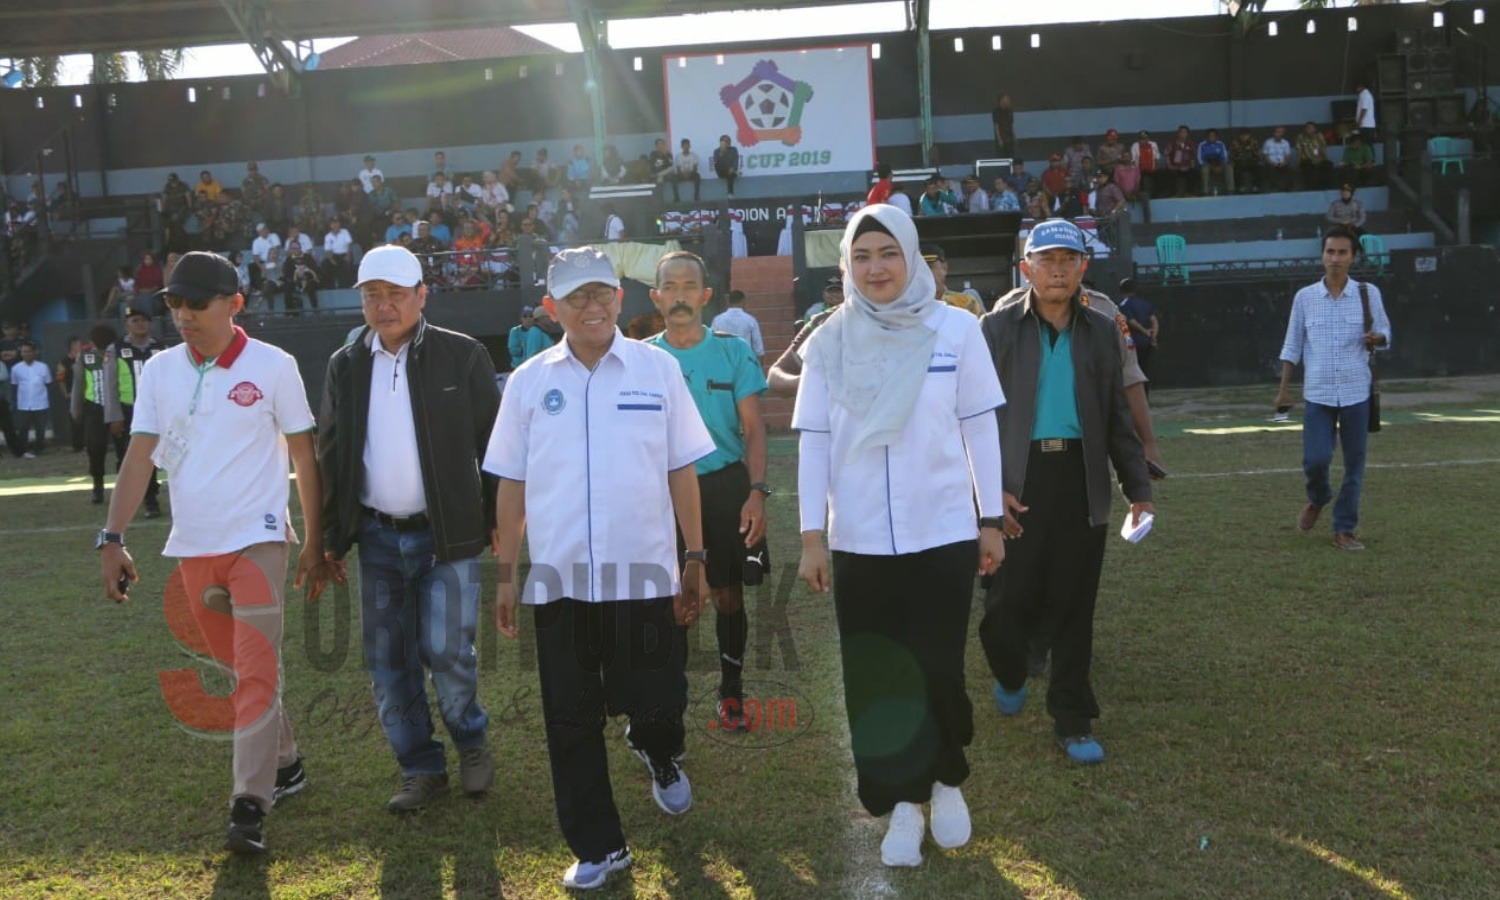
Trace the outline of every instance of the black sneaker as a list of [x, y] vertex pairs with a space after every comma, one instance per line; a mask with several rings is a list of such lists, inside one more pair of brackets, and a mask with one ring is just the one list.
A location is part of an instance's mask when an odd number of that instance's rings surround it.
[[145, 518], [150, 519], [161, 518], [162, 512], [158, 501], [148, 501], [145, 505]]
[[721, 685], [719, 689], [719, 701], [717, 709], [719, 730], [728, 733], [743, 733], [748, 731], [748, 724], [746, 716], [742, 688]]
[[293, 763], [287, 766], [278, 768], [272, 799], [273, 806], [286, 797], [301, 791], [309, 784], [300, 755]]
[[92, 492], [91, 499], [91, 504], [102, 504], [104, 501], [104, 493], [102, 487], [95, 487]]
[[265, 852], [265, 848], [262, 826], [265, 814], [255, 800], [243, 797], [234, 801], [225, 847], [230, 852], [238, 854], [256, 854]]

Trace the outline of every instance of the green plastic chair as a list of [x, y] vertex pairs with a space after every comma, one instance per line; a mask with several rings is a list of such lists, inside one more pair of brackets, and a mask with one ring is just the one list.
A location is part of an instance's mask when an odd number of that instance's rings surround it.
[[1166, 284], [1172, 277], [1180, 278], [1184, 284], [1190, 284], [1190, 277], [1185, 258], [1186, 241], [1182, 236], [1173, 234], [1163, 234], [1156, 239], [1156, 250], [1159, 264], [1162, 268], [1162, 283]]
[[1365, 234], [1360, 237], [1360, 245], [1367, 260], [1376, 266], [1378, 274], [1383, 274], [1391, 259], [1382, 238], [1373, 234]]
[[1459, 144], [1455, 138], [1444, 136], [1430, 138], [1428, 145], [1429, 152], [1434, 162], [1440, 166], [1440, 174], [1446, 174], [1450, 165], [1456, 165], [1460, 174], [1466, 174], [1464, 159], [1460, 156]]

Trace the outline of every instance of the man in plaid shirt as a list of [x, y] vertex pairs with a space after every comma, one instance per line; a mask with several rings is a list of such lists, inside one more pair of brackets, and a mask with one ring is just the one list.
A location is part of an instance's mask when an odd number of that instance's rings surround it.
[[[1323, 235], [1322, 258], [1326, 277], [1296, 293], [1281, 356], [1283, 363], [1277, 407], [1291, 406], [1289, 383], [1294, 366], [1304, 365], [1304, 414], [1303, 436], [1307, 502], [1297, 522], [1299, 530], [1311, 531], [1323, 507], [1333, 500], [1333, 545], [1342, 550], [1365, 549], [1355, 536], [1366, 455], [1372, 381], [1369, 353], [1390, 347], [1391, 331], [1378, 288], [1366, 284], [1371, 324], [1366, 328], [1360, 283], [1349, 279], [1349, 270], [1360, 249], [1354, 233], [1344, 226], [1333, 226]], [[1344, 480], [1335, 501], [1328, 473], [1336, 439], [1343, 446]]]

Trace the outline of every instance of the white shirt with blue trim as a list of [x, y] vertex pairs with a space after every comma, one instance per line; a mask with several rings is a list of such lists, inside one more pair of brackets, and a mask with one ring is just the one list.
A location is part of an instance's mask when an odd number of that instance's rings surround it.
[[674, 509], [666, 476], [712, 453], [716, 447], [697, 410], [675, 359], [664, 351], [624, 337], [618, 330], [610, 347], [591, 372], [573, 354], [566, 339], [522, 364], [509, 378], [483, 463], [484, 470], [502, 478], [525, 483], [527, 543], [531, 568], [520, 597], [522, 603], [543, 604], [565, 598], [589, 602], [651, 599], [675, 595], [680, 589]]

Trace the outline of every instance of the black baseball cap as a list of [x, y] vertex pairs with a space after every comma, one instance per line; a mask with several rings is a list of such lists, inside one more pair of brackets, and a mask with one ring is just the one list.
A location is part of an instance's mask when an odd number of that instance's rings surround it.
[[152, 319], [152, 312], [147, 308], [137, 305], [132, 305], [126, 308], [124, 318], [127, 319], [138, 317], [142, 317], [148, 319]]
[[203, 302], [219, 296], [232, 296], [239, 293], [239, 279], [237, 270], [228, 260], [217, 254], [201, 251], [193, 251], [183, 255], [173, 268], [168, 285], [156, 293], [158, 297], [175, 296], [194, 302]]
[[838, 275], [832, 275], [826, 281], [823, 289], [825, 292], [832, 289], [842, 292], [844, 285], [842, 277]]
[[922, 256], [925, 262], [942, 261], [946, 261], [946, 257], [942, 247], [936, 244], [928, 243], [921, 245], [920, 250]]

